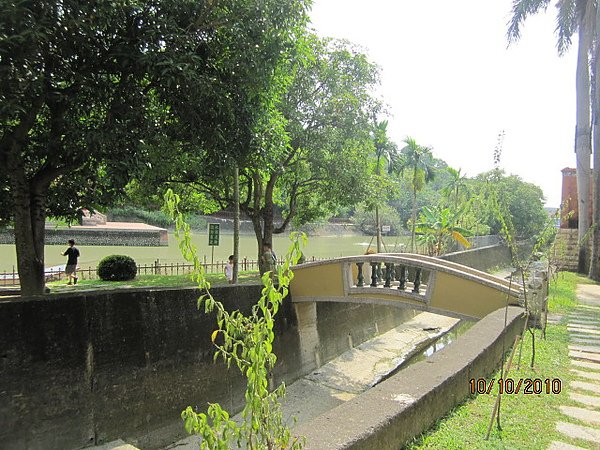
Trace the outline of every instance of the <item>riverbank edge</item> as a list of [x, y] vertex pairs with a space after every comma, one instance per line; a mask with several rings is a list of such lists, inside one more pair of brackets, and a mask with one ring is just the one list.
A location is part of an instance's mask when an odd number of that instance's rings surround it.
[[[306, 437], [305, 450], [318, 449], [397, 449], [427, 429], [470, 395], [469, 380], [487, 376], [495, 371], [517, 335], [522, 331], [525, 318], [521, 307], [510, 307], [497, 310], [482, 319], [454, 342], [424, 361], [412, 365], [355, 398], [295, 428], [294, 434]], [[505, 311], [507, 315], [507, 323], [505, 328]]]

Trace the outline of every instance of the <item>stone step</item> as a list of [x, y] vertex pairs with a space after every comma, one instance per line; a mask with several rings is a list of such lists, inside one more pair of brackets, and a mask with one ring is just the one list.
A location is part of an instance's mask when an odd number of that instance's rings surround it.
[[600, 355], [594, 353], [575, 351], [569, 351], [569, 356], [576, 359], [588, 361], [599, 362], [600, 364]]
[[582, 311], [577, 311], [575, 312], [570, 314], [569, 317], [570, 319], [577, 320], [592, 321], [596, 321], [596, 322], [600, 321], [596, 314]]
[[589, 334], [582, 332], [570, 332], [569, 334], [572, 339], [583, 339], [592, 341], [596, 341], [600, 342], [600, 335], [593, 334]]
[[596, 408], [600, 408], [600, 397], [592, 395], [586, 395], [574, 392], [569, 392], [569, 398], [579, 403]]
[[570, 406], [560, 406], [559, 409], [563, 414], [575, 419], [585, 422], [591, 425], [600, 425], [600, 412], [594, 411], [588, 409]]
[[600, 346], [580, 345], [570, 345], [568, 346], [569, 350], [585, 352], [590, 353], [600, 354]]
[[571, 372], [575, 375], [581, 378], [598, 382], [600, 382], [600, 373], [594, 372], [589, 372], [575, 369], [571, 369]]
[[600, 362], [592, 362], [575, 360], [571, 360], [571, 365], [577, 366], [578, 367], [592, 370], [596, 370], [600, 371]]
[[553, 441], [548, 448], [548, 450], [587, 450], [587, 449], [577, 446], [572, 445], [557, 441]]
[[600, 394], [600, 385], [595, 383], [586, 382], [580, 381], [571, 381], [570, 383], [570, 387], [577, 389], [585, 390], [588, 391], [592, 392], [596, 394]]
[[600, 330], [598, 329], [592, 329], [588, 327], [584, 328], [583, 328], [579, 326], [569, 326], [568, 324], [567, 328], [569, 332], [573, 332], [582, 334], [596, 335], [600, 336]]
[[571, 339], [571, 342], [575, 344], [592, 345], [600, 345], [600, 339], [581, 338], [577, 337]]
[[585, 333], [585, 331], [583, 330], [596, 329], [600, 329], [600, 324], [596, 325], [579, 323], [568, 322], [567, 325], [569, 327], [578, 327], [580, 328], [579, 333]]
[[600, 322], [599, 322], [595, 320], [590, 320], [574, 319], [570, 318], [567, 323], [568, 325], [577, 326], [593, 326], [597, 327], [600, 326]]
[[[594, 321], [598, 322], [600, 318], [598, 316], [596, 312], [597, 311], [581, 310], [577, 310], [569, 314], [569, 318], [575, 320], [590, 321]], [[579, 307], [584, 306], [584, 304], [580, 304]]]
[[556, 428], [559, 432], [569, 437], [576, 439], [581, 439], [592, 442], [600, 444], [600, 430], [589, 427], [569, 423], [565, 422], [557, 422]]

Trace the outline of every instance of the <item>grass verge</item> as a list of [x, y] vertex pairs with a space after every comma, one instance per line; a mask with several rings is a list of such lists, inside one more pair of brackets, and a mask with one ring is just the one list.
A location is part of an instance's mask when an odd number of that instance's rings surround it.
[[[494, 421], [489, 440], [484, 440], [498, 393], [499, 371], [485, 380], [488, 384], [493, 377], [495, 379], [494, 388], [490, 394], [475, 395], [449, 413], [446, 417], [436, 423], [432, 429], [418, 437], [406, 448], [410, 450], [429, 449], [547, 449], [552, 441], [561, 441], [589, 449], [589, 443], [568, 438], [556, 431], [556, 423], [567, 419], [559, 411], [559, 405], [578, 406], [568, 398], [569, 383], [572, 378], [568, 353], [569, 334], [565, 323], [549, 324], [547, 328], [546, 339], [542, 338], [541, 331], [537, 330], [535, 334], [536, 353], [534, 368], [530, 367], [532, 351], [532, 338], [530, 333], [526, 331], [520, 358], [518, 349], [507, 377], [515, 381], [515, 387], [519, 379], [541, 379], [544, 387], [541, 394], [524, 394], [522, 387], [520, 393], [510, 395], [504, 394], [501, 399], [500, 420], [501, 430]], [[591, 281], [572, 273], [560, 273], [555, 281], [551, 282], [549, 298], [549, 311], [565, 314], [572, 310], [576, 304], [575, 289], [577, 284], [591, 283]], [[560, 394], [546, 393], [544, 380], [560, 379], [561, 389]]]
[[[46, 285], [51, 289], [51, 293], [62, 293], [70, 291], [96, 289], [99, 290], [122, 288], [155, 287], [190, 287], [198, 285], [191, 280], [189, 275], [138, 275], [135, 279], [127, 281], [104, 281], [99, 279], [95, 280], [81, 280], [75, 285], [68, 285], [65, 280], [50, 282]], [[260, 282], [260, 278], [257, 272], [250, 271], [240, 272], [238, 276], [238, 284], [256, 283]], [[227, 284], [225, 275], [220, 273], [210, 273], [206, 275], [207, 280], [214, 286]]]

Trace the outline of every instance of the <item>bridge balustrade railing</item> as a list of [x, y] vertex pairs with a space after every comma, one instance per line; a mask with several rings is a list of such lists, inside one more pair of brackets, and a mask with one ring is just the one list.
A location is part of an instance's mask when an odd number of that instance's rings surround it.
[[373, 255], [365, 255], [361, 257], [348, 258], [345, 264], [348, 293], [359, 293], [370, 294], [374, 293], [392, 295], [398, 295], [424, 301], [427, 297], [434, 281], [434, 270], [417, 260], [395, 256]]

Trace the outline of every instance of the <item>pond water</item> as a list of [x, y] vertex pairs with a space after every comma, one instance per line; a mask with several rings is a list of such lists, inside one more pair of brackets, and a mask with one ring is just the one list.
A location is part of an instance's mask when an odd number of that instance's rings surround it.
[[[151, 264], [158, 258], [161, 263], [184, 262], [173, 234], [169, 232], [169, 245], [162, 247], [104, 246], [78, 246], [81, 253], [79, 264], [80, 268], [95, 267], [99, 260], [108, 255], [115, 254], [125, 254], [132, 257], [138, 264]], [[371, 236], [310, 236], [304, 252], [307, 258], [330, 258], [363, 254], [371, 242], [371, 248], [375, 247], [375, 239], [371, 240]], [[64, 264], [66, 259], [60, 254], [66, 249], [66, 245], [45, 245], [45, 267], [50, 267]], [[251, 260], [257, 260], [257, 243], [254, 235], [240, 235], [240, 259], [245, 257]], [[16, 253], [14, 245], [0, 245], [0, 271], [12, 271], [16, 264]], [[214, 247], [214, 261], [225, 261], [233, 251], [233, 235], [221, 233], [220, 246]], [[210, 263], [212, 256], [206, 233], [197, 233], [192, 235], [193, 242], [197, 247], [199, 255]], [[286, 252], [290, 244], [289, 237], [285, 235], [275, 235], [273, 241], [273, 247], [278, 257], [282, 257]], [[389, 236], [384, 239], [388, 251], [401, 251], [401, 243], [406, 243], [409, 238]]]

